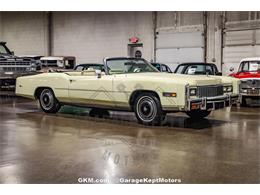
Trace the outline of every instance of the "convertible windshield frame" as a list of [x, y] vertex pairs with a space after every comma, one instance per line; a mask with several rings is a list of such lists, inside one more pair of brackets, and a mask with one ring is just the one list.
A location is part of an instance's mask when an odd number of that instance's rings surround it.
[[[114, 58], [106, 58], [104, 59], [104, 63], [105, 71], [106, 75], [114, 75], [109, 72], [110, 68], [111, 67], [109, 67], [107, 62], [109, 61], [118, 60], [124, 60], [135, 61], [139, 60], [137, 61], [142, 61], [153, 71], [148, 71], [151, 72], [158, 72], [156, 73], [160, 72], [152, 65], [146, 60], [142, 58], [126, 57], [118, 57]], [[142, 72], [131, 72], [115, 73], [116, 74], [124, 74], [143, 73], [145, 72], [140, 71]]]
[[0, 47], [5, 48], [3, 49], [7, 52], [3, 53], [1, 51], [0, 49], [0, 54], [7, 55], [11, 55], [11, 51], [9, 49], [5, 44], [5, 42], [0, 42]]

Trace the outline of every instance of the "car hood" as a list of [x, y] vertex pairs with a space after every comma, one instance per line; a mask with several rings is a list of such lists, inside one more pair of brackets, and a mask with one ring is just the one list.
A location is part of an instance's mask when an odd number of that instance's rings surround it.
[[[137, 73], [129, 74], [125, 75], [129, 78], [136, 79], [147, 79], [152, 80], [150, 79], [161, 81], [169, 82], [182, 83], [192, 85], [212, 85], [221, 84], [223, 83], [223, 78], [219, 76], [215, 76], [199, 75], [195, 75], [175, 74], [161, 73], [157, 72], [159, 73]], [[226, 78], [224, 80], [227, 82], [232, 82], [230, 79]]]
[[14, 60], [17, 61], [23, 61], [21, 60], [31, 61], [31, 59], [29, 58], [20, 57], [7, 54], [0, 54], [0, 60], [3, 61], [11, 60], [14, 61]]
[[260, 72], [258, 71], [256, 72], [243, 72], [231, 74], [230, 76], [232, 76], [239, 79], [255, 78], [260, 78]]

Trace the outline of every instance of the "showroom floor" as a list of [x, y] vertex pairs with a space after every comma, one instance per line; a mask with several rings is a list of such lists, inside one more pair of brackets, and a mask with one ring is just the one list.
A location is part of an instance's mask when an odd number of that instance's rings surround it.
[[202, 121], [192, 121], [182, 114], [172, 114], [168, 116], [166, 125], [159, 127], [147, 127], [137, 124], [132, 113], [113, 112], [107, 119], [89, 117], [86, 109], [71, 107], [64, 107], [58, 115], [47, 115], [38, 110], [36, 102], [19, 98], [3, 97], [0, 100], [0, 183], [77, 183], [79, 178], [93, 177], [97, 179], [102, 178], [109, 179], [111, 183], [119, 183], [118, 178], [141, 178], [145, 177], [154, 178], [162, 177], [166, 178], [181, 179], [182, 183], [260, 183], [260, 108], [237, 108], [215, 111], [209, 118]]

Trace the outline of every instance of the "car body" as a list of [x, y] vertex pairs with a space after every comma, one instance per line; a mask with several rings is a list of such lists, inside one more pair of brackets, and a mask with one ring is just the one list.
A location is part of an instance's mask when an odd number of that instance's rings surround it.
[[174, 72], [175, 73], [181, 74], [185, 74], [206, 75], [216, 75], [221, 76], [222, 74], [222, 73], [218, 71], [218, 69], [216, 65], [212, 63], [196, 62], [191, 62], [189, 63], [183, 63], [178, 65]]
[[[258, 104], [259, 106], [260, 100], [260, 57], [256, 57], [252, 58], [245, 58], [240, 61], [240, 65], [238, 71], [234, 73], [230, 74], [230, 76], [237, 78], [241, 80], [240, 90], [241, 100], [242, 105], [251, 105]], [[229, 70], [233, 72], [233, 69]]]
[[20, 76], [27, 75], [35, 74], [36, 72], [36, 64], [35, 60], [29, 59], [31, 58], [19, 57], [15, 56], [13, 52], [12, 53], [6, 45], [6, 42], [0, 42], [0, 90], [14, 90], [15, 88], [15, 84], [16, 78]]
[[24, 77], [18, 78], [17, 82], [16, 95], [31, 98], [35, 98], [39, 100], [42, 110], [48, 113], [55, 113], [59, 110], [61, 105], [69, 104], [94, 108], [98, 108], [116, 110], [134, 111], [139, 122], [145, 124], [161, 124], [167, 112], [186, 112], [191, 118], [203, 118], [209, 115], [210, 111], [226, 107], [237, 101], [238, 97], [239, 80], [231, 77], [207, 76], [193, 76], [177, 74], [166, 74], [160, 72], [144, 59], [140, 58], [133, 58], [119, 57], [117, 58], [105, 58], [104, 62], [105, 72], [98, 70], [86, 70], [81, 72], [45, 73], [33, 76]]
[[104, 66], [103, 64], [93, 63], [86, 63], [84, 64], [80, 64], [74, 67], [75, 72], [76, 71], [80, 71], [87, 70], [91, 68], [95, 70], [100, 70], [104, 72], [105, 72]]
[[69, 70], [73, 70], [74, 67], [76, 62], [76, 58], [73, 56], [43, 56], [45, 57], [41, 57], [40, 59], [42, 66], [42, 72], [60, 71]]
[[35, 61], [36, 65], [36, 70], [41, 70], [42, 66], [41, 60], [40, 59], [44, 56], [40, 55], [19, 55], [19, 57], [24, 58], [31, 59]]
[[161, 63], [150, 63], [161, 72], [172, 73], [171, 68], [170, 70], [169, 66], [166, 65]]

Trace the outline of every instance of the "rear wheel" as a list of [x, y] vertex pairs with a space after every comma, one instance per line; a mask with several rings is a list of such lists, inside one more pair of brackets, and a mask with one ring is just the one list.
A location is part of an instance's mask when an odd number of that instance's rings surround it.
[[44, 112], [49, 113], [57, 113], [59, 110], [61, 106], [60, 105], [60, 104], [56, 98], [52, 90], [50, 89], [43, 89], [40, 94], [39, 101], [41, 108]]
[[186, 113], [190, 118], [195, 119], [201, 119], [207, 117], [211, 112], [212, 111], [202, 110], [194, 110], [190, 111], [186, 112]]
[[163, 112], [161, 104], [159, 99], [154, 95], [150, 93], [142, 93], [144, 94], [140, 94], [136, 99], [134, 103], [134, 111], [137, 119], [139, 123], [147, 125], [159, 125], [164, 121], [165, 117], [165, 113]]

